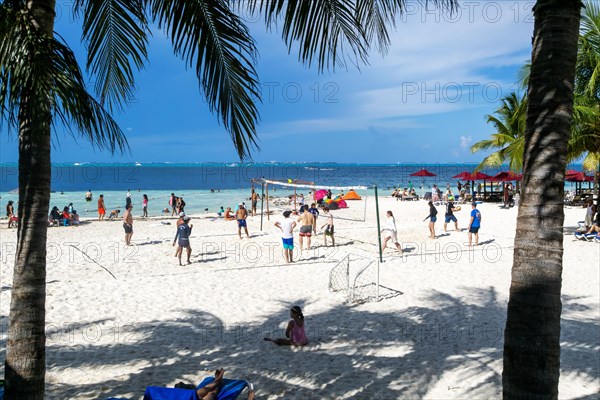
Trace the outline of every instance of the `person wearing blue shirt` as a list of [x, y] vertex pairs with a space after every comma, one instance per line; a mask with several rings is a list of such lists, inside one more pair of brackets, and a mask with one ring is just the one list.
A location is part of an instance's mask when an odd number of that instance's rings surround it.
[[190, 218], [189, 216], [182, 216], [183, 222], [177, 226], [177, 232], [175, 238], [173, 242], [173, 247], [178, 241], [178, 247], [176, 252], [176, 256], [178, 257], [180, 267], [182, 265], [181, 260], [182, 253], [184, 248], [186, 249], [187, 257], [187, 264], [191, 264], [191, 259], [190, 261], [191, 253], [190, 236], [192, 231], [193, 225], [191, 224], [188, 225]]
[[476, 208], [478, 203], [472, 202], [472, 208], [470, 221], [468, 229], [469, 235], [469, 247], [472, 247], [472, 234], [475, 234], [475, 245], [478, 245], [478, 232], [480, 227], [481, 219], [481, 215], [480, 211]]

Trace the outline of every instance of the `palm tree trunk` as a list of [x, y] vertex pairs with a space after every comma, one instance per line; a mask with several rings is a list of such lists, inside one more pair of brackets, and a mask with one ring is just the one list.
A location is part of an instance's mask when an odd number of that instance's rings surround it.
[[[6, 399], [43, 399], [45, 379], [45, 316], [47, 219], [50, 195], [51, 154], [50, 139], [51, 117], [49, 99], [35, 95], [29, 90], [30, 95], [24, 97], [19, 112], [19, 190], [17, 247], [12, 288], [6, 358], [5, 365]], [[31, 14], [40, 30], [48, 35], [53, 36], [54, 12], [55, 0], [33, 0], [28, 2]], [[39, 87], [39, 83], [31, 82], [27, 88]]]
[[573, 87], [577, 50], [581, 2], [572, 0], [538, 0], [534, 8], [535, 17], [531, 72], [528, 91], [529, 101], [526, 124], [523, 185], [514, 244], [514, 258], [505, 332], [503, 382], [503, 399], [557, 399], [558, 393], [560, 354], [561, 276], [562, 272], [564, 211], [563, 204], [567, 148], [573, 107]]

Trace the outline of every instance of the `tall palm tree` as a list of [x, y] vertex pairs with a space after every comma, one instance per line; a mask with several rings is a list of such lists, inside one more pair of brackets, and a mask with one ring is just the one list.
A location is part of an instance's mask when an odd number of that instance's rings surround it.
[[560, 355], [561, 275], [562, 271], [564, 210], [563, 205], [565, 169], [567, 164], [567, 148], [570, 134], [574, 95], [574, 83], [580, 16], [582, 2], [573, 0], [538, 0], [534, 7], [534, 28], [531, 71], [529, 79], [521, 203], [518, 211], [517, 228], [514, 244], [514, 256], [506, 324], [504, 337], [503, 392], [504, 399], [530, 398], [555, 400], [558, 396], [558, 383], [560, 368]]
[[527, 104], [527, 99], [525, 95], [520, 97], [514, 92], [502, 99], [502, 104], [494, 113], [498, 116], [490, 115], [486, 116], [487, 122], [493, 124], [497, 132], [491, 135], [491, 139], [483, 140], [476, 143], [471, 146], [471, 153], [491, 149], [500, 149], [485, 157], [475, 170], [479, 170], [486, 167], [498, 167], [508, 161], [510, 170], [517, 172], [521, 172], [523, 165], [523, 153], [525, 140], [524, 138]]
[[[42, 399], [44, 395], [45, 353], [45, 318], [46, 224], [50, 193], [51, 129], [57, 119], [97, 146], [119, 152], [127, 149], [127, 140], [108, 112], [121, 106], [133, 94], [135, 70], [141, 69], [147, 61], [146, 48], [152, 22], [165, 31], [173, 44], [174, 53], [195, 70], [210, 110], [216, 113], [231, 137], [240, 158], [245, 158], [256, 145], [257, 102], [260, 98], [258, 78], [254, 67], [257, 48], [246, 26], [236, 12], [244, 8], [253, 13], [264, 15], [267, 28], [282, 22], [282, 36], [290, 50], [297, 45], [299, 60], [309, 65], [316, 64], [319, 70], [332, 69], [348, 61], [357, 64], [366, 61], [372, 42], [383, 54], [389, 44], [388, 28], [406, 8], [403, 0], [337, 0], [317, 1], [249, 0], [242, 2], [223, 0], [74, 0], [75, 15], [83, 19], [83, 37], [88, 49], [87, 68], [95, 77], [98, 102], [86, 90], [78, 64], [70, 49], [54, 31], [55, 0], [2, 0], [0, 4], [0, 102], [2, 121], [19, 132], [19, 224], [11, 301], [5, 371], [7, 399]], [[435, 5], [454, 9], [457, 0], [428, 0]]]

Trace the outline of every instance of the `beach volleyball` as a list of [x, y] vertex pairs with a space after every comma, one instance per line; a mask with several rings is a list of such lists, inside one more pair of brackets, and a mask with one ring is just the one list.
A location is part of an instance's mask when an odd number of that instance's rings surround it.
[[456, 208], [455, 206], [455, 211], [460, 211], [461, 210], [461, 206], [457, 206]]

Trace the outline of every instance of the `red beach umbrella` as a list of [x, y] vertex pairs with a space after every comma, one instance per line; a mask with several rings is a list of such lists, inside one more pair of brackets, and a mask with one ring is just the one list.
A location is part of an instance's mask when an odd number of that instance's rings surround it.
[[409, 175], [412, 176], [421, 177], [421, 185], [423, 188], [424, 183], [424, 179], [425, 177], [429, 177], [436, 176], [436, 174], [432, 173], [424, 168], [412, 174]]
[[519, 181], [522, 179], [522, 175], [518, 175], [511, 171], [503, 171], [494, 176], [494, 177], [490, 178], [490, 181], [498, 182], [515, 181]]
[[410, 176], [425, 177], [430, 177], [435, 176], [437, 175], [433, 173], [424, 168], [414, 173], [410, 174]]
[[471, 175], [468, 171], [464, 171], [452, 177], [454, 179], [465, 180], [469, 180], [470, 175]]
[[566, 181], [573, 182], [593, 182], [594, 177], [585, 175], [583, 172], [579, 172], [575, 171], [575, 173], [567, 174], [565, 178]]
[[474, 173], [469, 175], [468, 180], [474, 181], [479, 180], [488, 180], [493, 177], [492, 176], [485, 174], [481, 172], [476, 172]]

